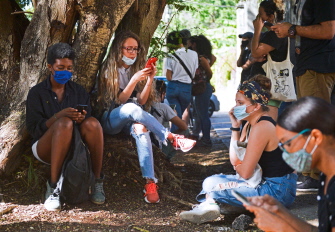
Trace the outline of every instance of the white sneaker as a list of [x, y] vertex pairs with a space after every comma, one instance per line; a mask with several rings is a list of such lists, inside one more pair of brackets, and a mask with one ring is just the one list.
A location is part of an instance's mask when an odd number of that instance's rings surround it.
[[61, 209], [61, 207], [60, 198], [58, 194], [54, 193], [54, 189], [50, 187], [49, 183], [47, 181], [47, 190], [45, 195], [45, 199], [46, 199], [44, 203], [44, 207], [49, 211], [60, 211]]
[[195, 205], [193, 209], [189, 211], [187, 211], [181, 212], [179, 216], [183, 220], [189, 221], [193, 223], [199, 224], [210, 221], [214, 220], [220, 216], [220, 208], [218, 204], [206, 201], [198, 205]]

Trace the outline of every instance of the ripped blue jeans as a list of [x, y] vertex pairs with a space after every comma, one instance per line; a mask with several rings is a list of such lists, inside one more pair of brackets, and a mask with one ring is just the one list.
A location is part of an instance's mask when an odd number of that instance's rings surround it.
[[[150, 114], [137, 105], [133, 103], [126, 103], [112, 110], [110, 114], [106, 111], [103, 115], [101, 120], [101, 124], [105, 133], [113, 135], [117, 134], [123, 131], [127, 134], [131, 134], [134, 138], [136, 142], [137, 150], [141, 171], [144, 178], [151, 179], [157, 181], [154, 174], [154, 165], [152, 147], [152, 143], [149, 135], [149, 131], [153, 132], [161, 141], [165, 141], [167, 137], [169, 132], [167, 128], [162, 125]], [[148, 132], [135, 132], [134, 127], [134, 123], [139, 123], [143, 125], [147, 128]]]
[[[227, 175], [219, 174], [208, 177], [204, 180], [202, 186], [203, 190], [197, 195], [196, 199], [200, 202], [205, 201], [207, 194], [212, 198], [219, 203], [225, 203], [230, 205], [242, 207], [242, 203], [238, 200], [232, 195], [231, 190], [233, 189], [239, 192], [246, 197], [261, 196], [267, 194], [273, 197], [287, 207], [292, 204], [295, 199], [296, 195], [296, 186], [297, 176], [294, 172], [280, 177], [264, 177], [262, 182], [254, 188], [243, 185], [244, 181], [237, 179], [235, 175]], [[228, 183], [226, 182], [238, 182], [240, 186], [235, 188], [225, 189], [218, 190], [218, 184]]]

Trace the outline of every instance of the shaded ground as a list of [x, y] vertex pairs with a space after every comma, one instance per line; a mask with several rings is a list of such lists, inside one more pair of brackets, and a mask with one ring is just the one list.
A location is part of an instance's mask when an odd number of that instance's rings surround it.
[[[207, 176], [218, 173], [233, 173], [233, 169], [229, 163], [226, 145], [213, 133], [213, 149], [195, 148], [187, 153], [178, 152], [166, 169], [161, 169], [159, 174], [165, 180], [159, 184], [161, 200], [160, 204], [146, 204], [143, 199], [143, 182], [140, 171], [129, 167], [132, 163], [119, 159], [124, 152], [135, 151], [135, 147], [130, 143], [127, 151], [120, 147], [113, 152], [105, 155], [104, 162], [106, 203], [100, 206], [87, 202], [77, 205], [64, 205], [62, 212], [47, 212], [43, 206], [47, 168], [34, 160], [25, 162], [21, 170], [11, 177], [1, 178], [0, 183], [4, 203], [0, 204], [0, 210], [14, 208], [10, 211], [0, 216], [0, 231], [121, 231], [138, 231], [142, 232], [169, 231], [230, 231], [231, 224], [237, 215], [223, 215], [213, 222], [197, 225], [179, 220], [178, 216], [179, 212], [190, 209], [192, 203], [196, 203], [195, 196], [200, 191], [202, 180]], [[316, 198], [308, 195], [298, 197], [293, 209], [310, 202], [312, 206]], [[166, 172], [173, 173], [181, 182], [174, 181], [166, 177]], [[36, 176], [38, 184], [28, 186], [28, 176], [32, 179]], [[114, 155], [118, 158], [123, 165], [115, 163]], [[35, 168], [35, 172], [29, 172], [29, 164]], [[155, 154], [155, 159], [165, 163], [159, 158], [159, 154]], [[250, 231], [256, 231], [251, 226]], [[134, 160], [138, 158], [133, 155]], [[156, 166], [161, 167], [162, 163]]]

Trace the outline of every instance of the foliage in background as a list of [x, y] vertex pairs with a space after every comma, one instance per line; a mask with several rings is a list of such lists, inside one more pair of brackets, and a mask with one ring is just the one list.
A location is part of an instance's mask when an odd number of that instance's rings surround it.
[[152, 39], [149, 51], [149, 56], [158, 56], [160, 59], [157, 65], [158, 65], [159, 75], [164, 75], [163, 70], [163, 57], [166, 57], [167, 50], [165, 46], [165, 40], [167, 33], [176, 30], [189, 29], [192, 35], [204, 34], [211, 42], [213, 47], [213, 54], [217, 57], [217, 61], [213, 66], [214, 76], [212, 80], [213, 85], [218, 82], [224, 83], [230, 78], [230, 74], [235, 67], [235, 65], [231, 62], [235, 62], [236, 54], [235, 48], [236, 42], [236, 6], [239, 1], [237, 0], [206, 0], [180, 1], [175, 1], [171, 0], [163, 16], [161, 23], [158, 27]]

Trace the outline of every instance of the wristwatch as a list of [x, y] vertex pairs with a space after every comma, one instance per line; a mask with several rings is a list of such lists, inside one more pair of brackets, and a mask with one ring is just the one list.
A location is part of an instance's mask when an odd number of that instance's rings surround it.
[[292, 25], [288, 30], [288, 34], [291, 36], [295, 36], [297, 33], [296, 29], [296, 25]]

